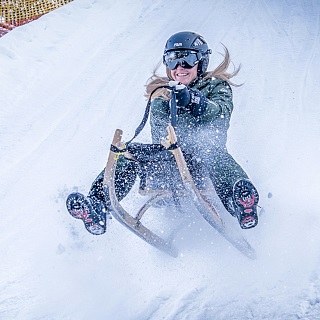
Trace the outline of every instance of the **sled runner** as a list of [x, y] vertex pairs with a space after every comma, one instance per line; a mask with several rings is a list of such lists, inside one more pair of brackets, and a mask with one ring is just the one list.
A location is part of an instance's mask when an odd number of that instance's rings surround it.
[[[151, 145], [152, 150], [151, 154], [156, 158], [161, 151], [169, 151], [172, 153], [182, 181], [182, 188], [171, 190], [156, 190], [135, 215], [128, 213], [119, 202], [116, 195], [114, 180], [117, 162], [122, 153], [126, 158], [134, 160], [136, 155], [134, 151], [130, 153], [135, 148], [129, 148], [130, 143], [142, 130], [147, 120], [150, 108], [150, 100], [149, 100], [143, 120], [137, 129], [134, 136], [129, 142], [125, 143], [121, 141], [123, 131], [117, 128], [111, 145], [103, 182], [108, 195], [106, 198], [107, 203], [113, 217], [135, 234], [151, 245], [175, 258], [179, 253], [173, 244], [173, 235], [165, 239], [154, 232], [142, 223], [142, 219], [150, 207], [162, 199], [171, 199], [179, 208], [179, 197], [187, 197], [191, 201], [196, 209], [210, 225], [224, 237], [231, 244], [243, 254], [251, 259], [255, 259], [255, 251], [245, 239], [235, 230], [233, 230], [225, 224], [216, 209], [216, 201], [217, 195], [210, 179], [206, 179], [204, 186], [201, 190], [197, 187], [187, 165], [184, 155], [178, 144], [175, 129], [177, 121], [177, 108], [176, 104], [175, 89], [178, 83], [171, 83], [166, 89], [171, 90], [170, 108], [171, 122], [167, 128], [168, 138], [159, 145]], [[144, 145], [139, 145], [142, 149]]]
[[[179, 253], [172, 243], [172, 239], [164, 239], [160, 236], [154, 233], [141, 222], [142, 217], [152, 205], [161, 199], [173, 196], [169, 191], [161, 191], [152, 195], [134, 216], [127, 212], [122, 206], [117, 199], [114, 183], [116, 165], [120, 154], [126, 153], [126, 157], [133, 157], [125, 150], [125, 145], [121, 142], [122, 130], [117, 129], [113, 139], [105, 171], [104, 184], [108, 191], [111, 213], [114, 218], [135, 234], [151, 245], [175, 258]], [[169, 124], [168, 128], [169, 138], [167, 142], [167, 148], [170, 148], [173, 154], [185, 188], [184, 192], [193, 203], [195, 207], [201, 214], [205, 220], [238, 250], [247, 257], [255, 259], [255, 251], [245, 239], [232, 230], [227, 227], [215, 209], [214, 202], [213, 186], [205, 190], [198, 190], [195, 184], [187, 166], [186, 161], [181, 150], [176, 144], [176, 135], [173, 127]]]
[[148, 243], [174, 257], [178, 255], [177, 249], [167, 240], [163, 239], [144, 226], [141, 222], [141, 218], [147, 210], [153, 203], [168, 195], [165, 193], [160, 193], [153, 196], [146, 203], [138, 212], [136, 216], [134, 217], [127, 212], [120, 204], [117, 199], [114, 183], [115, 173], [118, 156], [122, 153], [121, 148], [122, 148], [121, 143], [122, 131], [117, 128], [113, 139], [106, 167], [104, 179], [104, 184], [108, 191], [110, 206], [112, 216], [122, 224], [145, 241]]

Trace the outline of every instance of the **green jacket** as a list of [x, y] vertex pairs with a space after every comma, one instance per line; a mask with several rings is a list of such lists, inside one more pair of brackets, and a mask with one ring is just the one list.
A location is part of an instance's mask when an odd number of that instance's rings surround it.
[[[185, 152], [196, 156], [203, 160], [214, 153], [223, 153], [227, 152], [226, 146], [227, 138], [227, 131], [229, 127], [231, 114], [233, 110], [232, 93], [231, 87], [227, 82], [220, 79], [211, 78], [207, 79], [201, 79], [195, 81], [188, 87], [201, 91], [208, 100], [207, 110], [200, 116], [194, 116], [184, 108], [178, 108], [178, 118], [176, 131], [181, 149]], [[169, 101], [158, 97], [151, 102], [151, 111], [150, 120], [152, 137], [153, 143], [160, 143], [160, 139], [167, 137], [166, 127], [170, 122], [169, 117], [170, 113], [169, 108]]]
[[[231, 114], [233, 110], [232, 93], [230, 86], [227, 82], [220, 79], [202, 79], [194, 82], [188, 87], [199, 90], [205, 95], [208, 100], [208, 104], [207, 108], [203, 114], [199, 116], [193, 116], [189, 111], [184, 108], [179, 108], [178, 112], [177, 131], [179, 145], [184, 152], [192, 174], [197, 186], [197, 182], [201, 186], [203, 174], [209, 174], [217, 193], [225, 207], [232, 212], [228, 205], [232, 196], [233, 184], [240, 179], [249, 179], [244, 171], [228, 152], [226, 147], [227, 137], [227, 131], [229, 127]], [[154, 188], [172, 189], [172, 185], [178, 187], [179, 181], [175, 184], [176, 179], [179, 175], [177, 168], [172, 161], [161, 161], [157, 164], [145, 162], [140, 164], [152, 179], [149, 179], [147, 185], [152, 188], [149, 184], [150, 181], [157, 186]], [[151, 106], [150, 118], [153, 143], [159, 144], [161, 139], [167, 137], [167, 133], [166, 128], [170, 122], [169, 115], [169, 102], [163, 98], [157, 98], [152, 101]], [[137, 163], [121, 157], [117, 164], [116, 179], [116, 191], [119, 199], [121, 199], [128, 193], [134, 182], [137, 174], [141, 169]], [[168, 178], [166, 171], [170, 173], [170, 178]], [[203, 173], [203, 163], [206, 170]]]

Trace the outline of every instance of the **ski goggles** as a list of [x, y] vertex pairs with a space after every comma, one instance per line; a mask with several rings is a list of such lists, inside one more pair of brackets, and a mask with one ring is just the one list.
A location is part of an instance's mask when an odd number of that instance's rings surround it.
[[163, 56], [163, 63], [171, 70], [175, 70], [178, 66], [179, 65], [184, 68], [189, 69], [194, 67], [200, 60], [202, 56], [201, 52], [197, 52], [192, 50], [180, 50], [178, 51], [170, 51], [166, 52]]

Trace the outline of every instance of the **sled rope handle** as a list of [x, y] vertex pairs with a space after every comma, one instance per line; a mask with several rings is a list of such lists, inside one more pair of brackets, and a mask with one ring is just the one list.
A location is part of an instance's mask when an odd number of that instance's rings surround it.
[[[152, 96], [157, 90], [162, 89], [167, 89], [172, 91], [173, 93], [174, 87], [170, 86], [161, 86], [156, 88], [151, 92], [151, 93], [149, 98], [147, 104], [143, 118], [139, 125], [135, 131], [134, 135], [129, 141], [125, 143], [127, 145], [131, 143], [141, 132], [145, 126], [147, 121], [149, 117], [151, 104], [151, 100]], [[172, 101], [172, 98], [171, 99]]]

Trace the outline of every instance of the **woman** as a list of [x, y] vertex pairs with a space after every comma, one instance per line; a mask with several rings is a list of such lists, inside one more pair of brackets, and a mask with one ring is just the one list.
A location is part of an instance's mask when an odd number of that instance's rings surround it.
[[[151, 102], [151, 111], [150, 122], [153, 143], [159, 144], [161, 140], [167, 136], [166, 128], [170, 122], [170, 111], [169, 107], [170, 91], [165, 89], [153, 90], [168, 84], [171, 79], [180, 83], [175, 88], [177, 107], [177, 118], [176, 132], [179, 139], [179, 144], [185, 156], [191, 173], [199, 189], [204, 176], [209, 176], [221, 201], [227, 210], [238, 219], [241, 228], [246, 229], [254, 227], [258, 224], [257, 207], [259, 197], [257, 191], [244, 171], [228, 152], [226, 146], [228, 129], [233, 108], [231, 85], [235, 85], [229, 80], [239, 72], [239, 68], [230, 74], [226, 72], [230, 62], [228, 51], [225, 47], [225, 59], [218, 68], [211, 72], [207, 72], [211, 51], [202, 36], [193, 32], [180, 32], [171, 36], [166, 44], [163, 56], [163, 62], [166, 67], [167, 77], [159, 77], [154, 73], [147, 86], [146, 94]], [[134, 183], [137, 175], [142, 179], [141, 188], [161, 188], [175, 190], [181, 186], [176, 167], [172, 158], [168, 157], [156, 164], [146, 161], [133, 161], [122, 157], [117, 166], [115, 182], [116, 193], [120, 202], [130, 190]], [[79, 193], [71, 194], [67, 200], [67, 208], [71, 215], [84, 221], [86, 229], [93, 234], [103, 234], [106, 229], [106, 214], [108, 210], [108, 197], [102, 183], [104, 172], [101, 172], [93, 184], [87, 198]]]

